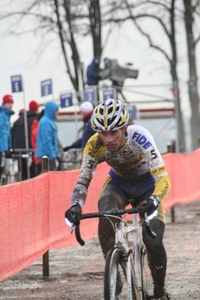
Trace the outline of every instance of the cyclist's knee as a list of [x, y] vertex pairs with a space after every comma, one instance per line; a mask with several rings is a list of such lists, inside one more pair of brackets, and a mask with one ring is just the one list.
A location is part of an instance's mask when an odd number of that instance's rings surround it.
[[[105, 257], [110, 249], [114, 246], [115, 242], [115, 225], [116, 219], [111, 217], [107, 218], [103, 217], [99, 219], [98, 234], [103, 253]], [[117, 193], [113, 190], [104, 190], [100, 197], [99, 201], [98, 202], [98, 207], [99, 211], [103, 211], [110, 210], [114, 208], [123, 208], [123, 206], [121, 202], [121, 199]]]
[[121, 208], [121, 206], [118, 200], [114, 197], [113, 196], [111, 193], [110, 195], [106, 195], [100, 198], [98, 202], [98, 205], [99, 211], [103, 211], [108, 210], [114, 208]]
[[114, 222], [116, 221], [112, 218], [107, 218], [103, 217], [99, 219], [98, 232], [99, 239], [102, 250], [105, 257], [110, 249], [114, 246], [115, 242], [115, 233], [114, 226], [115, 228]]
[[[114, 238], [115, 234], [115, 229], [114, 231], [116, 219], [111, 217], [107, 218], [103, 217], [101, 218], [99, 218], [99, 224], [98, 231], [100, 239], [107, 239]], [[109, 193], [109, 195], [105, 195], [100, 198], [98, 204], [99, 211], [104, 211], [109, 210], [115, 208], [121, 208], [120, 204], [119, 203], [115, 197], [111, 197], [113, 196], [112, 193]]]
[[101, 194], [98, 203], [98, 207], [99, 211], [103, 211], [108, 210], [114, 208], [123, 208], [128, 204], [127, 201], [126, 197], [125, 197], [121, 195], [113, 189], [106, 189], [108, 190], [104, 190]]

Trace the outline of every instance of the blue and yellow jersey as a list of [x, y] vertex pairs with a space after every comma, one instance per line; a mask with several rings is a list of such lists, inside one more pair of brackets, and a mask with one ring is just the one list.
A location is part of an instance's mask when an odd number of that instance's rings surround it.
[[139, 125], [130, 125], [127, 129], [125, 142], [117, 152], [109, 152], [106, 146], [103, 145], [98, 133], [94, 134], [88, 141], [84, 149], [82, 164], [77, 183], [75, 186], [72, 197], [72, 203], [79, 202], [82, 207], [84, 203], [87, 193], [87, 189], [94, 174], [96, 166], [101, 162], [105, 162], [111, 167], [110, 176], [116, 175], [130, 183], [140, 180], [144, 178], [150, 178], [146, 174], [150, 173], [151, 180], [154, 179], [154, 190], [152, 195], [159, 197], [160, 202], [165, 196], [170, 188], [170, 180], [163, 161], [152, 136], [145, 128]]

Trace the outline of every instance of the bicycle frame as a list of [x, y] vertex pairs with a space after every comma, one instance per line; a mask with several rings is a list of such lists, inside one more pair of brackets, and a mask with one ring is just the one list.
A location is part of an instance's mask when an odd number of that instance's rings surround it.
[[133, 225], [135, 226], [135, 230], [133, 232], [133, 258], [135, 263], [134, 264], [135, 273], [137, 280], [138, 286], [138, 290], [141, 291], [142, 289], [142, 279], [143, 281], [142, 275], [141, 268], [138, 268], [139, 266], [140, 265], [136, 262], [140, 261], [141, 264], [141, 251], [143, 250], [144, 246], [144, 245], [142, 242], [140, 228], [138, 220], [138, 215], [134, 214], [133, 217]]
[[[131, 225], [127, 225], [127, 223], [121, 219], [120, 220], [120, 221], [116, 223], [115, 242], [115, 246], [121, 248], [124, 253], [125, 256], [127, 256], [126, 261], [126, 276], [128, 288], [128, 299], [132, 299], [132, 275], [134, 278], [135, 295], [137, 300], [141, 299], [142, 300], [142, 293], [141, 295], [142, 289], [142, 282], [141, 265], [134, 262], [138, 262], [140, 260], [139, 253], [141, 245], [140, 230], [140, 226], [138, 220], [138, 215], [134, 213], [133, 217], [133, 221]], [[133, 235], [133, 241], [132, 250], [131, 248], [128, 241], [128, 236], [131, 232]]]
[[[105, 278], [108, 278], [109, 282], [107, 286], [106, 279], [104, 282], [104, 293], [109, 293], [109, 288], [105, 288], [110, 285], [110, 291], [112, 283], [110, 281], [111, 280], [108, 274], [112, 274], [113, 270], [110, 266], [112, 264], [122, 264], [126, 270], [126, 282], [128, 293], [128, 300], [142, 300], [146, 299], [146, 295], [143, 290], [143, 275], [142, 271], [143, 263], [142, 255], [144, 254], [144, 246], [141, 237], [140, 229], [140, 225], [138, 221], [138, 209], [133, 208], [124, 210], [120, 209], [115, 209], [108, 211], [102, 211], [93, 213], [83, 214], [82, 213], [81, 218], [74, 227], [77, 241], [83, 246], [85, 243], [82, 239], [80, 235], [80, 231], [79, 226], [82, 219], [92, 218], [99, 217], [113, 217], [119, 220], [115, 224], [115, 245], [110, 251], [106, 259], [106, 263]], [[153, 238], [157, 235], [152, 231], [146, 214], [144, 222], [148, 233]], [[119, 217], [128, 214], [133, 214], [133, 219], [132, 224], [127, 225], [127, 222], [123, 220], [123, 217]], [[132, 250], [129, 244], [128, 237], [129, 233], [133, 233], [133, 248]], [[116, 255], [117, 260], [115, 261], [111, 253], [117, 254], [113, 252], [118, 250], [118, 257]], [[116, 286], [116, 277], [114, 277], [115, 284]], [[108, 295], [106, 299], [111, 299]], [[134, 255], [129, 255], [132, 253]], [[106, 276], [106, 271], [108, 273]], [[113, 272], [116, 274], [116, 271]], [[113, 296], [111, 298], [114, 299]]]

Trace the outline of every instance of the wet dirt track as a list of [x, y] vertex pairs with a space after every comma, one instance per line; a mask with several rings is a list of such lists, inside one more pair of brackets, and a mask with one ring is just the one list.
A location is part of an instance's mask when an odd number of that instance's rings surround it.
[[[42, 259], [39, 259], [30, 266], [17, 274], [1, 282], [0, 283], [0, 300], [7, 299], [32, 299], [59, 300], [63, 299], [68, 300], [103, 300], [103, 278], [104, 262], [98, 240], [99, 239], [95, 238], [85, 243], [87, 244], [83, 247], [78, 245], [64, 249], [54, 250], [49, 250], [50, 264], [50, 274], [49, 278], [43, 278], [42, 273]], [[170, 211], [167, 214], [167, 222], [164, 239], [164, 242], [168, 258], [168, 264], [166, 280], [166, 287], [171, 297], [171, 300], [192, 300], [196, 299], [200, 300], [200, 201], [187, 205], [175, 205], [175, 214], [176, 222], [171, 224]]]

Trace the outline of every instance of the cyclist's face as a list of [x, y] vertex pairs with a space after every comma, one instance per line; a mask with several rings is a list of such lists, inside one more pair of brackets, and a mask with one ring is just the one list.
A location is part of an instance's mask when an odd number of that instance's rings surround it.
[[121, 129], [113, 131], [100, 132], [99, 135], [103, 143], [108, 149], [110, 152], [114, 152], [118, 151], [119, 148], [124, 144], [125, 138], [125, 134], [127, 126], [126, 126]]

